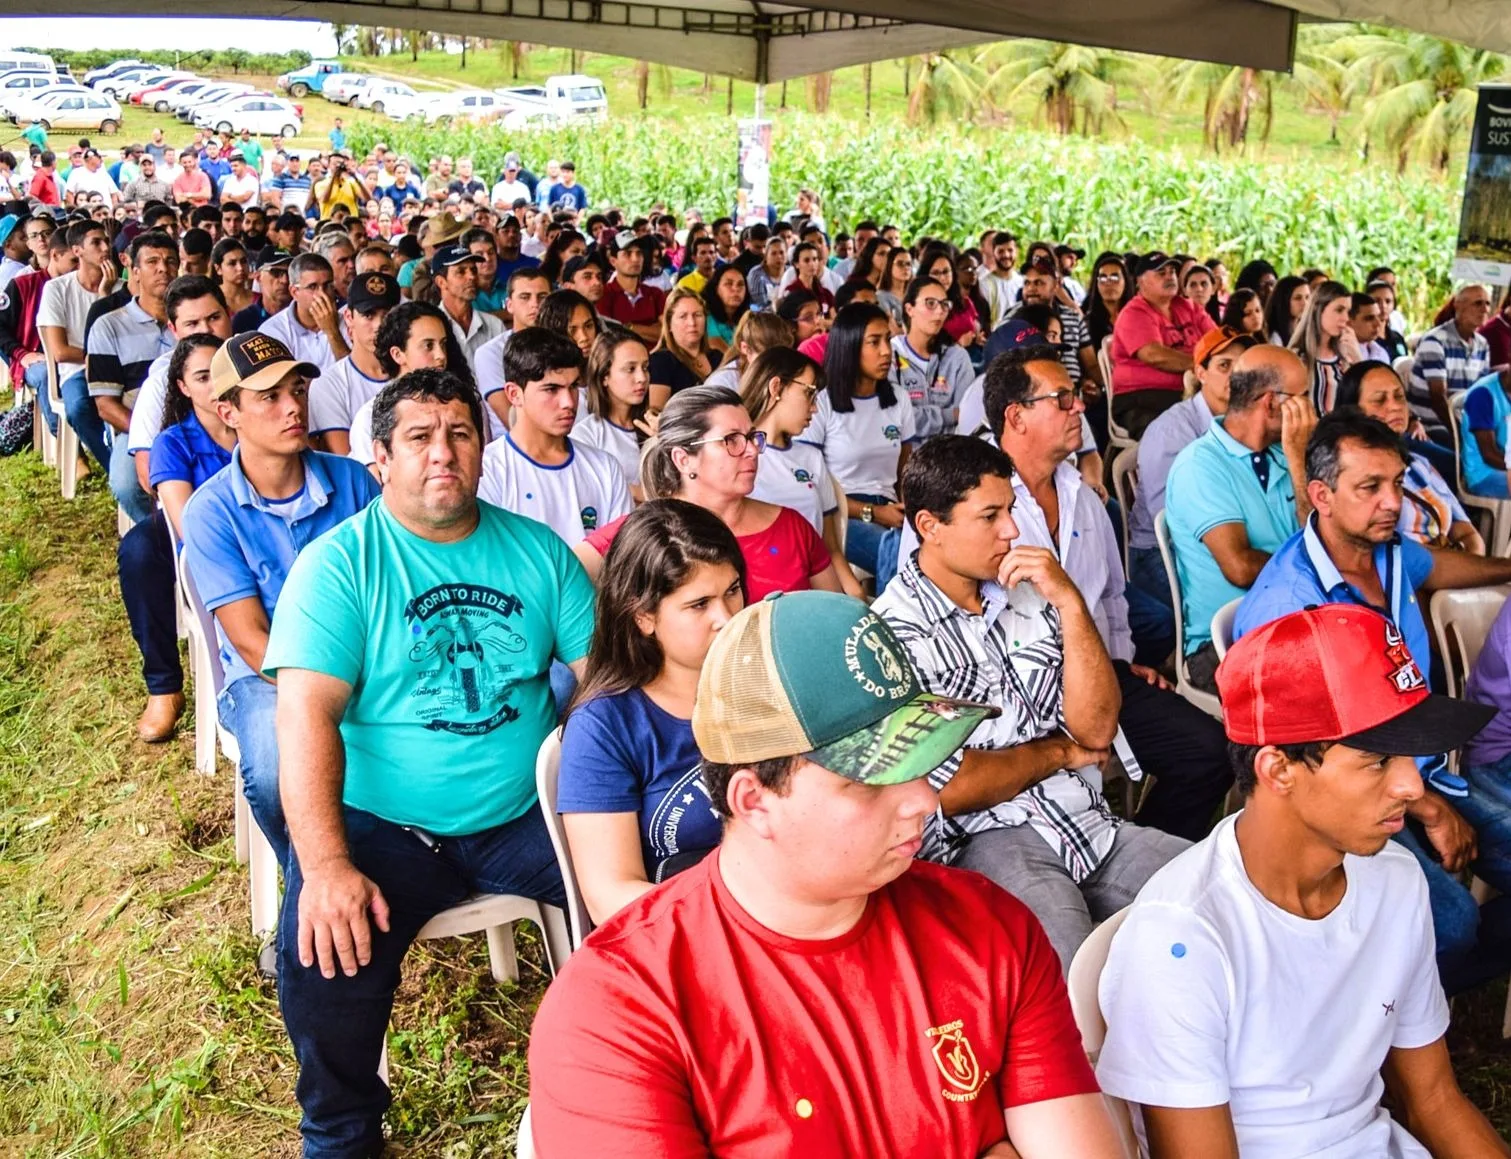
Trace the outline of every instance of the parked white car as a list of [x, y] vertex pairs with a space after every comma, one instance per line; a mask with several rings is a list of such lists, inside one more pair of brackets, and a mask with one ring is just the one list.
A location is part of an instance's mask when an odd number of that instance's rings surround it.
[[155, 65], [139, 70], [134, 69], [103, 80], [94, 87], [100, 92], [118, 98], [125, 98], [132, 90], [144, 88], [170, 78], [193, 75], [186, 71], [160, 68]]
[[408, 85], [401, 82], [377, 79], [363, 87], [352, 102], [356, 107], [367, 109], [381, 115], [387, 106], [396, 101], [418, 101], [420, 95]]
[[87, 129], [108, 134], [118, 132], [122, 117], [121, 107], [115, 98], [82, 89], [42, 90], [43, 95], [26, 102], [21, 107], [17, 117], [18, 123], [28, 123], [32, 120], [38, 120], [45, 129]]
[[302, 118], [292, 102], [274, 95], [253, 93], [208, 108], [196, 115], [194, 123], [198, 126], [220, 132], [240, 133], [244, 128], [257, 136], [281, 135], [290, 138], [297, 136], [302, 126]]
[[88, 71], [83, 78], [83, 83], [87, 86], [93, 86], [103, 80], [133, 68], [144, 67], [147, 63], [135, 58], [128, 58], [115, 61], [108, 65]]
[[516, 107], [495, 92], [478, 90], [472, 91], [464, 90], [433, 95], [425, 102], [423, 113], [426, 123], [434, 123], [445, 120], [484, 120], [496, 118]]
[[550, 112], [564, 120], [583, 118], [600, 121], [607, 117], [607, 99], [603, 83], [595, 77], [579, 74], [549, 76], [544, 84], [499, 89], [495, 92], [507, 104], [515, 108]]
[[335, 103], [350, 105], [361, 90], [376, 79], [367, 75], [352, 73], [341, 73], [328, 78], [322, 88], [322, 94], [326, 99]]
[[29, 97], [41, 95], [42, 91], [62, 87], [83, 88], [73, 82], [62, 80], [55, 74], [33, 71], [12, 71], [0, 76], [0, 111], [8, 115], [8, 105]]
[[252, 85], [237, 83], [222, 83], [202, 90], [178, 103], [170, 102], [175, 109], [178, 119], [192, 123], [197, 113], [223, 101], [255, 91]]

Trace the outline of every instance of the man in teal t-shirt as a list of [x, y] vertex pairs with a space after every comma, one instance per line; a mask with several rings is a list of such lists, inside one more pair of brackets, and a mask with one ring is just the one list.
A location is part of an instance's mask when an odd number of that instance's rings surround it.
[[428, 918], [476, 893], [517, 894], [561, 907], [565, 892], [535, 790], [536, 751], [557, 722], [548, 674], [554, 660], [581, 675], [593, 627], [594, 590], [568, 546], [545, 525], [477, 501], [482, 449], [482, 407], [476, 391], [445, 371], [421, 369], [388, 384], [374, 401], [371, 430], [383, 498], [304, 549], [289, 572], [274, 617], [263, 671], [278, 681], [278, 732], [282, 793], [295, 855], [289, 866], [279, 935], [279, 987], [282, 1010], [301, 1070], [297, 1088], [307, 1153], [364, 1154], [380, 1150], [389, 1093], [376, 1070], [402, 959]]

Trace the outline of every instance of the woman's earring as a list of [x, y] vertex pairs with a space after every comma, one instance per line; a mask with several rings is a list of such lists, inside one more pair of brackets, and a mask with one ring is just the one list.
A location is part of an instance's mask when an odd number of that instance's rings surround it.
[[687, 476], [688, 480], [697, 479], [697, 472], [689, 472]]

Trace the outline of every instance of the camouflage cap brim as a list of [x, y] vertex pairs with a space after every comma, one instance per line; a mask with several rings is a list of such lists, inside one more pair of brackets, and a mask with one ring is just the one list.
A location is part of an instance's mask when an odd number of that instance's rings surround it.
[[877, 722], [806, 754], [809, 760], [843, 777], [867, 785], [894, 785], [919, 779], [934, 771], [963, 745], [981, 722], [1001, 714], [994, 706], [955, 700], [924, 693]]

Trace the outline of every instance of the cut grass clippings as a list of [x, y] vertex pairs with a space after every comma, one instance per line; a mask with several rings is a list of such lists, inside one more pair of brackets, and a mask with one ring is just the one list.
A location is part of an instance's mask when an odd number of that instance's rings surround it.
[[[213, 779], [193, 771], [192, 712], [175, 742], [155, 747], [136, 742], [133, 725], [144, 694], [116, 583], [113, 503], [98, 473], [83, 482], [76, 502], [60, 499], [55, 476], [28, 453], [0, 461], [0, 908], [0, 1156], [55, 1159], [158, 1156], [292, 1157], [299, 1153], [293, 1063], [272, 984], [257, 977], [244, 868], [234, 862], [231, 770], [224, 762]], [[410, 953], [389, 1037], [394, 1153], [451, 1159], [511, 1156], [528, 1088], [525, 1059], [529, 1025], [545, 979], [533, 928], [520, 926], [522, 985], [493, 983], [482, 938], [422, 943]], [[1503, 982], [1457, 1001], [1450, 1043], [1464, 1088], [1503, 1134], [1511, 1132], [1511, 1054], [1499, 1034], [1506, 989]]]

